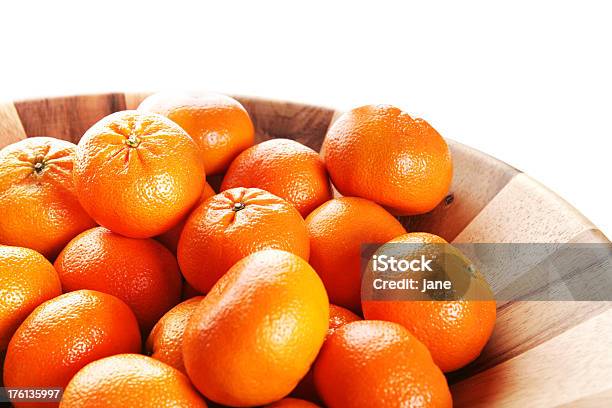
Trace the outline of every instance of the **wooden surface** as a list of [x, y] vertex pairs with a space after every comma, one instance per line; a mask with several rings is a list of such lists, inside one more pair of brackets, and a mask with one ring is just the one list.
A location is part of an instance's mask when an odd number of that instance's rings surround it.
[[37, 136], [51, 136], [74, 142], [78, 141], [86, 130], [99, 120], [111, 113], [125, 109], [125, 99], [123, 94], [107, 94], [105, 95], [84, 95], [15, 102], [15, 106], [28, 137]]
[[326, 108], [288, 102], [272, 101], [258, 98], [235, 96], [235, 98], [241, 102], [252, 118], [256, 132], [256, 143], [274, 138], [288, 138], [296, 140], [318, 151], [321, 146], [325, 134], [331, 122], [334, 110]]
[[26, 133], [14, 104], [10, 102], [0, 103], [0, 148], [26, 138]]
[[576, 236], [594, 227], [588, 220], [566, 202], [549, 190], [523, 173], [517, 173], [466, 227], [455, 237], [454, 242], [496, 242], [519, 243], [523, 242], [532, 243], [563, 243], [568, 242]]
[[[608, 310], [576, 325], [540, 344], [506, 361], [451, 386], [455, 406], [464, 407], [550, 407], [565, 404], [573, 406], [574, 402], [582, 400], [594, 402], [598, 396], [609, 394], [612, 388], [612, 309]], [[589, 406], [610, 406], [608, 400], [606, 405], [586, 405]]]
[[[492, 338], [480, 357], [469, 366], [448, 376], [456, 407], [470, 406], [612, 406], [612, 304], [608, 302], [515, 302], [499, 302], [497, 324]], [[450, 196], [429, 214], [399, 218], [411, 231], [430, 231], [456, 243], [488, 242], [529, 243], [610, 242], [597, 228], [561, 198], [520, 171], [485, 154], [453, 141], [449, 141], [455, 167]], [[86, 129], [109, 113], [124, 109], [135, 109], [148, 93], [89, 95], [0, 103], [0, 147], [27, 137], [45, 135], [77, 142]], [[341, 113], [328, 108], [240, 96], [236, 96], [252, 117], [259, 141], [280, 137], [293, 139], [319, 150], [328, 126]], [[494, 284], [502, 285], [521, 276], [494, 276]], [[548, 256], [558, 256], [554, 248]]]

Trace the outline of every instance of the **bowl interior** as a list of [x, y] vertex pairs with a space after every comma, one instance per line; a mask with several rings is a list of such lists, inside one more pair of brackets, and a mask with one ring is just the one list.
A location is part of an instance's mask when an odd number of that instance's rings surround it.
[[[479, 358], [469, 366], [449, 376], [456, 406], [532, 406], [568, 404], [592, 404], [612, 398], [612, 314], [610, 302], [585, 302], [513, 301], [498, 305], [498, 318], [493, 337]], [[450, 194], [437, 208], [425, 215], [399, 218], [409, 231], [425, 231], [437, 234], [454, 243], [559, 243], [576, 242], [603, 243], [609, 241], [593, 224], [558, 196], [520, 171], [485, 154], [449, 139], [454, 163], [454, 175]], [[77, 143], [83, 133], [99, 119], [116, 111], [136, 108], [147, 93], [110, 93], [97, 95], [82, 95], [0, 103], [0, 148], [23, 138], [35, 136], [52, 136]], [[249, 112], [255, 124], [257, 142], [273, 138], [290, 138], [319, 150], [327, 129], [339, 112], [329, 108], [241, 96], [235, 96]], [[221, 180], [212, 178], [211, 184], [218, 184]]]

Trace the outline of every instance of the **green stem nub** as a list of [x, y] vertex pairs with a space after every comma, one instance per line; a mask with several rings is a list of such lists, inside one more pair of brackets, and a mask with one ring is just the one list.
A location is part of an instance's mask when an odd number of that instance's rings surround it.
[[133, 135], [131, 135], [125, 140], [125, 144], [129, 146], [130, 147], [135, 148], [139, 145], [141, 141], [140, 140], [137, 136]]
[[240, 202], [235, 202], [233, 208], [231, 209], [235, 212], [237, 212], [245, 208], [245, 207], [244, 203]]

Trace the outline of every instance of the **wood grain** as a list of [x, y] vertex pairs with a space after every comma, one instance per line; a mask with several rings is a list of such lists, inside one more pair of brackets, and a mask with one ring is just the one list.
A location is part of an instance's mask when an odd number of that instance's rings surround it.
[[86, 130], [99, 120], [116, 111], [125, 109], [125, 103], [124, 94], [83, 95], [34, 100], [19, 101], [14, 103], [26, 133], [28, 137], [39, 136], [50, 136], [70, 141], [77, 143]]
[[528, 176], [522, 173], [515, 176], [455, 238], [452, 242], [517, 243], [565, 243], [582, 233], [593, 228], [594, 225], [570, 205], [545, 187]]
[[559, 408], [583, 408], [606, 407], [610, 407], [612, 400], [612, 388], [599, 393], [587, 396], [584, 397], [566, 404], [559, 405]]
[[587, 244], [602, 243], [608, 243], [609, 241], [607, 237], [598, 229], [594, 228], [586, 230], [577, 235], [568, 242], [573, 243], [583, 243]]
[[233, 96], [241, 102], [252, 118], [256, 131], [256, 143], [273, 138], [287, 138], [296, 140], [318, 151], [319, 151], [335, 110], [327, 108], [288, 102], [273, 101], [243, 96]]
[[27, 137], [14, 104], [10, 102], [0, 103], [0, 148], [4, 147], [10, 144], [14, 143]]
[[451, 140], [447, 140], [450, 148], [453, 160], [454, 172], [449, 196], [444, 200], [430, 213], [411, 217], [401, 217], [403, 223], [409, 231], [419, 232], [423, 231], [433, 233], [442, 237], [450, 242], [468, 225], [509, 181], [520, 172], [516, 169], [483, 153]]
[[605, 393], [612, 389], [612, 329], [612, 308], [521, 354], [505, 362], [452, 385], [451, 389], [456, 407], [541, 407], [558, 406]]
[[[495, 243], [538, 243], [597, 242], [604, 243], [608, 241], [592, 224], [570, 205], [550, 191], [524, 174], [517, 174], [455, 238], [454, 243], [476, 242]], [[570, 301], [550, 302], [543, 301], [523, 302], [498, 301], [498, 320], [492, 338], [480, 357], [469, 366], [451, 376], [452, 382], [468, 377], [516, 357], [572, 328], [586, 319], [608, 310], [611, 305], [607, 302], [574, 302]], [[496, 290], [515, 285], [526, 269], [509, 265], [501, 265], [499, 273], [486, 276]], [[550, 252], [542, 252], [539, 262], [559, 255], [557, 247], [550, 245]]]
[[585, 321], [592, 317], [609, 310], [612, 306], [612, 302], [586, 301], [582, 302], [566, 301], [515, 301], [498, 308], [496, 324], [493, 335], [479, 357], [471, 364], [459, 371], [449, 375], [449, 382], [454, 383], [511, 359], [547, 341]]

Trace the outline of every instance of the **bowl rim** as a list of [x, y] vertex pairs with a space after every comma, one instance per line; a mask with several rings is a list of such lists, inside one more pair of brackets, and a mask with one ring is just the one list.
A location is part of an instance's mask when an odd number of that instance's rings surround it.
[[[154, 91], [110, 91], [108, 92], [98, 92], [59, 94], [48, 96], [29, 97], [10, 100], [5, 98], [0, 100], [0, 122], [6, 118], [2, 115], [2, 108], [7, 105], [14, 107], [43, 102], [50, 105], [55, 101], [82, 98], [112, 99], [118, 105], [111, 108], [124, 108], [114, 110], [129, 110], [136, 109], [137, 105], [146, 97], [156, 92]], [[590, 242], [611, 243], [604, 233], [575, 207], [553, 190], [532, 178], [522, 171], [511, 165], [486, 153], [457, 141], [451, 138], [445, 137], [448, 143], [466, 151], [472, 152], [481, 157], [485, 157], [497, 166], [508, 172], [524, 177], [555, 198], [559, 204], [574, 213], [575, 217], [579, 217], [586, 223], [590, 224], [597, 233]], [[344, 112], [329, 106], [302, 102], [271, 97], [229, 93], [227, 95], [238, 100], [243, 104], [263, 104], [291, 109], [298, 109], [309, 108], [331, 112], [331, 117], [328, 123], [327, 128]], [[173, 92], [185, 93], [189, 94], [208, 93], [208, 91], [200, 90], [178, 90]], [[21, 116], [15, 111], [17, 119], [22, 120]], [[24, 130], [25, 137], [32, 137]]]

